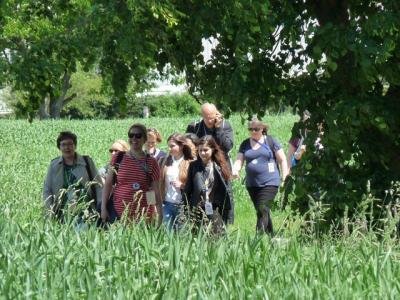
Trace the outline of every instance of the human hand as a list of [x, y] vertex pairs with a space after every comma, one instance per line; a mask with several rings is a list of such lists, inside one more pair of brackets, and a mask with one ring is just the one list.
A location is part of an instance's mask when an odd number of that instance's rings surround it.
[[217, 110], [216, 114], [214, 126], [215, 128], [219, 128], [222, 124], [223, 120], [223, 115], [219, 112]]
[[181, 181], [177, 180], [172, 180], [174, 181], [171, 181], [172, 186], [174, 186], [176, 188], [181, 188], [182, 186], [183, 185]]
[[240, 177], [240, 175], [238, 171], [237, 170], [233, 170], [232, 173], [233, 180], [234, 179], [239, 179]]
[[103, 207], [101, 209], [101, 218], [103, 223], [104, 223], [108, 220], [109, 216], [109, 214], [107, 208]]

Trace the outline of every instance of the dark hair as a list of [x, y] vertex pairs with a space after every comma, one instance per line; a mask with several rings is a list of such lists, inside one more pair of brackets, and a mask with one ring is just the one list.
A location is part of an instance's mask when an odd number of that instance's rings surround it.
[[198, 143], [199, 143], [199, 139], [197, 135], [193, 133], [185, 133], [183, 136], [186, 138], [191, 140], [193, 144], [197, 147]]
[[[175, 142], [178, 146], [182, 147], [183, 157], [184, 155], [184, 160], [192, 160], [194, 159], [192, 150], [186, 139], [183, 135], [178, 133], [175, 133], [168, 137], [167, 142], [171, 141]], [[168, 166], [172, 165], [172, 157], [170, 160], [169, 158], [166, 164]]]
[[60, 143], [64, 140], [68, 140], [68, 139], [72, 140], [75, 146], [77, 146], [77, 136], [73, 133], [69, 131], [64, 131], [60, 132], [58, 137], [57, 140], [57, 148], [60, 149]]
[[231, 177], [231, 172], [229, 167], [226, 161], [224, 153], [211, 135], [206, 135], [201, 138], [200, 138], [199, 142], [198, 147], [202, 145], [206, 145], [213, 149], [212, 154], [212, 160], [218, 164], [221, 168], [222, 174], [225, 180], [229, 180]]
[[132, 129], [136, 128], [140, 130], [144, 139], [145, 143], [147, 140], [147, 130], [145, 126], [145, 125], [138, 123], [133, 124], [130, 128], [129, 127], [128, 134], [130, 133]]

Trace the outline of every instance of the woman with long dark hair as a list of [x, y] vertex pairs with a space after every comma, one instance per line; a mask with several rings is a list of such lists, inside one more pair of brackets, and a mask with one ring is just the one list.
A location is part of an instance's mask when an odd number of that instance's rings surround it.
[[229, 166], [225, 158], [225, 155], [212, 136], [206, 135], [199, 140], [198, 149], [198, 155], [199, 159], [190, 163], [188, 174], [188, 179], [185, 186], [185, 194], [187, 198], [187, 202], [194, 218], [194, 223], [198, 226], [211, 224], [213, 232], [224, 230], [224, 228], [227, 223], [231, 206], [231, 198], [229, 193], [231, 174]]

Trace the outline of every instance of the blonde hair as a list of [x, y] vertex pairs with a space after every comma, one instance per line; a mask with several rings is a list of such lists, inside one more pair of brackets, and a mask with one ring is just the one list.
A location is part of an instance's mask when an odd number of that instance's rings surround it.
[[156, 142], [157, 143], [161, 143], [162, 141], [162, 137], [159, 131], [155, 128], [148, 128], [147, 131], [147, 136], [151, 136], [151, 137], [155, 138]]
[[129, 148], [129, 144], [124, 140], [120, 139], [116, 140], [112, 143], [115, 144], [116, 144], [116, 143], [122, 146], [123, 150], [124, 151], [128, 151], [130, 147]]

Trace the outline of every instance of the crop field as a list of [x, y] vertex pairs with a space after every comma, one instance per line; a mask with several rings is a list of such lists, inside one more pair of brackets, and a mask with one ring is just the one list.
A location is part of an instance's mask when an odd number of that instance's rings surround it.
[[[109, 157], [108, 149], [115, 139], [126, 139], [128, 127], [135, 122], [143, 122], [146, 126], [159, 128], [165, 139], [174, 132], [184, 132], [186, 126], [193, 118], [186, 117], [181, 119], [155, 119], [139, 120], [35, 121], [31, 124], [25, 121], [0, 120], [0, 299], [111, 299], [270, 299], [286, 298], [291, 299], [318, 298], [343, 299], [398, 299], [400, 294], [400, 254], [398, 241], [389, 236], [378, 238], [371, 232], [359, 232], [335, 237], [325, 236], [317, 238], [300, 230], [300, 217], [289, 218], [290, 212], [273, 209], [272, 214], [276, 235], [273, 239], [255, 234], [255, 214], [245, 188], [240, 181], [234, 181], [234, 190], [236, 210], [235, 224], [230, 227], [227, 235], [219, 239], [209, 237], [203, 234], [193, 235], [185, 231], [175, 234], [168, 233], [164, 228], [157, 230], [140, 225], [128, 226], [117, 224], [107, 231], [90, 228], [86, 231], [75, 232], [73, 226], [56, 224], [43, 218], [42, 191], [43, 182], [50, 160], [60, 155], [55, 143], [58, 133], [63, 130], [71, 130], [78, 135], [78, 153], [92, 156], [98, 168], [108, 163]], [[291, 128], [297, 117], [290, 115], [276, 115], [263, 118], [270, 126], [270, 134], [279, 139], [286, 153]], [[235, 133], [234, 157], [241, 141], [247, 137], [247, 125], [240, 122], [240, 117], [234, 115], [230, 120]], [[166, 150], [166, 144], [164, 140], [160, 147]]]

